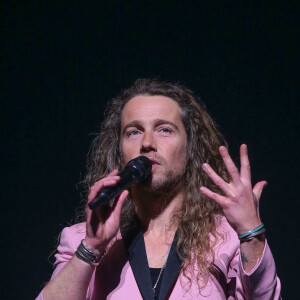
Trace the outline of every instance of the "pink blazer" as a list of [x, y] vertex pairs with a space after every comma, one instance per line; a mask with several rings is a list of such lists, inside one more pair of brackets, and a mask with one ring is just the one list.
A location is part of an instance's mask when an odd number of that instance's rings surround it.
[[[237, 235], [223, 217], [221, 229], [227, 236], [226, 241], [215, 246], [215, 265], [217, 272], [200, 292], [197, 283], [193, 281], [191, 287], [187, 290], [187, 280], [180, 271], [181, 262], [176, 253], [176, 244], [172, 244], [169, 256], [162, 280], [159, 299], [211, 299], [215, 300], [236, 299], [253, 299], [258, 300], [275, 299], [281, 299], [280, 293], [281, 285], [276, 273], [274, 260], [267, 242], [261, 259], [249, 273], [245, 272], [241, 263], [239, 247], [240, 245]], [[153, 299], [151, 279], [146, 256], [142, 232], [136, 232], [130, 238], [122, 239], [120, 233], [112, 243], [106, 255], [96, 269], [91, 279], [87, 292], [86, 299], [96, 300], [105, 299], [147, 299]], [[65, 228], [62, 232], [60, 243], [56, 256], [55, 267], [51, 279], [55, 277], [64, 267], [72, 257], [80, 242], [85, 236], [85, 224], [81, 223]], [[43, 300], [42, 291], [36, 299]]]

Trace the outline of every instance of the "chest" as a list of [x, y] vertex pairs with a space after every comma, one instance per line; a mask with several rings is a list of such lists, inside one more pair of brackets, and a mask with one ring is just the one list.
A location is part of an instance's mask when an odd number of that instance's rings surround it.
[[148, 264], [150, 268], [161, 268], [165, 265], [169, 255], [171, 244], [164, 241], [151, 241], [146, 239], [144, 240], [145, 244], [145, 248]]
[[[135, 239], [131, 247], [126, 249], [120, 240], [110, 250], [106, 257], [98, 267], [95, 275], [93, 287], [94, 288], [93, 299], [153, 299], [152, 282], [150, 274], [149, 266], [158, 262], [154, 260], [147, 261], [146, 245], [141, 235], [141, 239]], [[176, 255], [176, 246], [174, 243], [170, 249], [161, 283], [160, 299], [212, 299], [217, 300], [222, 299], [226, 299], [227, 291], [228, 277], [227, 270], [230, 259], [218, 261], [220, 274], [219, 279], [215, 278], [209, 281], [206, 287], [199, 292], [197, 282], [192, 282], [190, 286], [186, 278], [182, 273], [181, 268], [181, 262]], [[168, 247], [159, 249], [155, 252], [165, 254]], [[157, 249], [150, 249], [150, 253]]]

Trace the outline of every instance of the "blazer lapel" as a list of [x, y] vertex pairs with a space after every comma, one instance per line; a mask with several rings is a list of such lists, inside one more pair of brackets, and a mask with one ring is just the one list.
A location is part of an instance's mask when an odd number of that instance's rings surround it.
[[147, 259], [145, 246], [143, 234], [140, 230], [136, 230], [128, 235], [127, 234], [123, 237], [125, 244], [125, 246], [128, 252], [128, 256], [129, 262], [133, 271], [134, 276], [139, 288], [142, 295], [144, 299], [148, 300], [153, 299], [152, 283]]
[[160, 289], [159, 300], [165, 300], [170, 293], [177, 280], [181, 267], [182, 262], [181, 258], [177, 255], [176, 249], [178, 238], [177, 233], [176, 233], [173, 241], [171, 247], [167, 262], [162, 279], [162, 283]]
[[[129, 232], [123, 235], [124, 244], [128, 252], [128, 256], [129, 262], [133, 271], [134, 276], [137, 283], [140, 291], [144, 299], [148, 300], [153, 299], [152, 283], [146, 252], [143, 234], [136, 226], [136, 229]], [[178, 237], [176, 232], [173, 240], [167, 262], [162, 279], [162, 283], [160, 289], [159, 300], [164, 300], [170, 293], [178, 277], [181, 267], [182, 261], [177, 254], [176, 249]]]

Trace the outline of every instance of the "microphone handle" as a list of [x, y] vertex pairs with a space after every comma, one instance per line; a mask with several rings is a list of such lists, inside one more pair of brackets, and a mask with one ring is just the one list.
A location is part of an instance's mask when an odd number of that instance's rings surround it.
[[130, 187], [131, 184], [138, 180], [138, 176], [137, 172], [134, 172], [136, 168], [127, 168], [125, 167], [123, 171], [120, 174], [120, 180], [115, 186], [103, 188], [92, 201], [88, 204], [89, 208], [93, 210], [94, 209], [99, 206], [104, 204], [108, 204], [111, 200], [115, 199], [122, 191]]

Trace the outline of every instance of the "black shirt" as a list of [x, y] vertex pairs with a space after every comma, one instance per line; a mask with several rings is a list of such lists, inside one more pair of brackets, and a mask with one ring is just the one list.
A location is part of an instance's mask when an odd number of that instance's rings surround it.
[[158, 279], [158, 283], [157, 283], [155, 291], [154, 299], [158, 299], [160, 291], [161, 284], [164, 271], [162, 271], [162, 273], [159, 279], [159, 281], [158, 278], [158, 277], [161, 271], [161, 268], [148, 268], [150, 269], [150, 273], [152, 282], [152, 288], [153, 288], [157, 281]]

